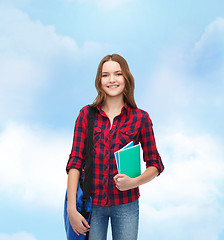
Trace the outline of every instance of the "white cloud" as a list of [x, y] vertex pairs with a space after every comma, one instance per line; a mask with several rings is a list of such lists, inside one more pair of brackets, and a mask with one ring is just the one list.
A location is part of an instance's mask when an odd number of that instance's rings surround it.
[[212, 46], [213, 50], [216, 50], [217, 44], [219, 48], [221, 45], [222, 47], [221, 49], [223, 52], [224, 48], [224, 18], [217, 18], [206, 27], [205, 31], [202, 35], [199, 41], [195, 43], [195, 50], [198, 51], [202, 51], [207, 48], [208, 48], [209, 45]]
[[224, 153], [222, 141], [208, 134], [201, 135], [195, 134], [190, 135], [186, 134], [186, 127], [182, 131], [174, 126], [160, 140], [160, 147], [165, 151], [161, 153], [165, 166], [165, 171], [157, 178], [150, 183], [141, 187], [141, 217], [140, 232], [147, 232], [147, 238], [142, 235], [141, 239], [148, 239], [152, 237], [156, 235], [158, 239], [206, 239], [204, 240], [218, 239], [219, 234], [223, 230], [224, 212], [224, 208], [223, 204], [220, 200], [224, 198], [223, 186], [224, 178], [223, 174], [224, 170], [224, 166], [223, 157]]
[[185, 205], [177, 206], [170, 206], [162, 210], [158, 210], [145, 204], [141, 204], [142, 210], [140, 216], [141, 216], [140, 227], [139, 235], [140, 235], [139, 239], [146, 240], [151, 238], [156, 239], [166, 240], [177, 239], [186, 240], [190, 239], [195, 240], [199, 239], [208, 240], [214, 240], [221, 239], [220, 234], [223, 228], [222, 224], [223, 220], [224, 212], [217, 212], [217, 210], [211, 208], [209, 209], [195, 208], [190, 205], [184, 206]]
[[[218, 18], [210, 24], [209, 24], [205, 31], [196, 43], [192, 47], [191, 49], [172, 49], [166, 52], [163, 51], [160, 60], [154, 70], [149, 76], [149, 84], [147, 88], [147, 100], [151, 103], [151, 107], [145, 104], [145, 96], [143, 96], [142, 101], [145, 106], [158, 114], [159, 118], [166, 120], [164, 121], [170, 120], [175, 121], [184, 115], [188, 117], [191, 116], [195, 118], [204, 111], [209, 111], [211, 115], [216, 115], [222, 111], [224, 104], [224, 97], [223, 93], [224, 89], [224, 18]], [[210, 120], [207, 118], [202, 124]], [[220, 118], [220, 114], [218, 118], [218, 122]]]
[[6, 122], [10, 119], [14, 119], [17, 117], [22, 117], [31, 113], [34, 105], [40, 93], [46, 89], [49, 85], [54, 83], [65, 76], [65, 72], [68, 72], [68, 69], [74, 69], [74, 64], [79, 64], [79, 66], [91, 57], [99, 54], [103, 48], [98, 42], [86, 41], [80, 48], [73, 39], [68, 36], [64, 36], [57, 34], [54, 25], [45, 25], [37, 20], [31, 20], [27, 14], [15, 8], [0, 4], [0, 89], [0, 107], [1, 115], [0, 124]]
[[17, 9], [13, 8], [5, 7], [1, 4], [1, 22], [0, 26], [1, 30], [1, 52], [7, 57], [10, 52], [13, 56], [17, 55], [21, 56], [28, 56], [32, 54], [34, 58], [40, 58], [45, 61], [50, 58], [54, 57], [56, 55], [61, 51], [64, 51], [72, 55], [78, 50], [77, 44], [72, 39], [67, 36], [61, 36], [57, 34], [53, 25], [43, 25], [39, 20], [32, 21], [27, 14]]
[[[184, 131], [176, 130], [174, 126], [165, 136], [160, 138], [160, 148], [165, 150], [165, 154], [164, 158], [166, 167], [164, 176], [162, 174], [153, 184], [152, 189], [155, 194], [162, 194], [159, 199], [163, 199], [166, 194], [166, 202], [169, 203], [175, 203], [184, 202], [185, 199], [189, 202], [188, 196], [197, 203], [204, 203], [204, 201], [200, 202], [203, 198], [208, 202], [212, 201], [223, 194], [216, 185], [220, 180], [224, 178], [223, 174], [224, 168], [223, 156], [224, 152], [222, 146], [223, 146], [223, 142], [208, 134], [201, 135], [193, 134], [190, 136], [185, 133], [187, 126]], [[151, 196], [150, 199], [154, 204], [158, 203], [158, 198]], [[167, 191], [173, 194], [167, 195]], [[162, 180], [164, 184], [160, 184]], [[161, 189], [158, 192], [157, 188]]]
[[0, 240], [36, 240], [36, 238], [32, 235], [28, 233], [24, 232], [19, 232], [21, 233], [8, 234], [0, 233]]
[[66, 180], [67, 178], [65, 170], [69, 152], [71, 147], [71, 139], [63, 133], [57, 133], [47, 130], [45, 131], [37, 127], [22, 126], [11, 122], [7, 127], [0, 135], [0, 181], [3, 183], [0, 187], [0, 191], [4, 192], [15, 199], [29, 203], [35, 203], [35, 205], [39, 205], [46, 206], [50, 208], [61, 209], [63, 203], [66, 186]]
[[[223, 234], [224, 210], [223, 200], [224, 196], [223, 186], [224, 178], [224, 163], [223, 159], [224, 153], [223, 144], [222, 135], [216, 125], [222, 126], [224, 98], [223, 92], [224, 88], [224, 18], [218, 18], [210, 24], [200, 38], [190, 50], [177, 49], [164, 53], [158, 65], [149, 78], [151, 80], [147, 89], [147, 97], [144, 95], [144, 106], [157, 113], [157, 119], [161, 119], [160, 134], [155, 134], [159, 144], [159, 151], [164, 162], [165, 170], [159, 177], [152, 182], [141, 187], [141, 212], [140, 239], [179, 239], [184, 240], [192, 239], [217, 240]], [[197, 129], [193, 123], [198, 120]], [[214, 116], [222, 116], [216, 118], [213, 124]], [[141, 233], [147, 233], [146, 237]], [[216, 133], [214, 129], [218, 129]]]
[[0, 18], [0, 92], [1, 99], [0, 104], [0, 109], [2, 114], [1, 121], [2, 122], [19, 115], [22, 115], [30, 111], [32, 105], [35, 100], [36, 93], [48, 85], [54, 70], [54, 62], [61, 57], [66, 56], [71, 57], [77, 54], [78, 50], [79, 50], [75, 42], [69, 37], [57, 35], [53, 26], [45, 26], [40, 22], [31, 20], [28, 15], [16, 9], [7, 7], [0, 5], [0, 9], [1, 13]]
[[61, 57], [73, 57], [73, 55], [78, 55], [80, 50], [72, 39], [68, 37], [57, 35], [53, 26], [44, 26], [40, 21], [32, 21], [28, 15], [16, 9], [7, 7], [0, 5], [0, 80], [0, 97], [1, 123], [5, 126], [0, 135], [0, 178], [2, 182], [0, 189], [1, 192], [5, 192], [16, 199], [36, 203], [60, 209], [65, 187], [65, 166], [68, 155], [69, 142], [64, 134], [45, 131], [37, 127], [28, 127], [28, 126], [9, 123], [10, 119], [23, 115], [32, 110], [35, 99], [35, 95], [51, 81], [51, 75], [54, 70], [55, 61]]
[[[103, 48], [99, 43], [91, 41], [87, 41], [79, 48], [73, 39], [67, 36], [62, 36], [56, 33], [55, 27], [51, 25], [45, 25], [38, 21], [31, 20], [29, 16], [21, 11], [12, 7], [13, 4], [6, 5], [0, 4], [0, 101], [0, 110], [1, 114], [0, 123], [1, 127], [0, 140], [0, 181], [5, 184], [0, 185], [0, 191], [11, 195], [16, 199], [61, 209], [66, 186], [66, 177], [65, 168], [70, 150], [72, 136], [68, 137], [62, 132], [55, 132], [38, 127], [21, 124], [16, 124], [17, 117], [32, 113], [33, 109], [41, 91], [50, 85], [52, 80], [57, 81], [51, 77], [56, 75], [60, 61], [65, 65], [71, 66], [75, 63], [80, 64], [90, 57], [100, 52]], [[13, 123], [10, 122], [14, 119]]]
[[215, 81], [220, 84], [223, 90], [224, 88], [224, 32], [224, 18], [218, 18], [208, 25], [201, 37], [195, 44], [190, 57], [192, 69], [193, 69], [194, 73], [197, 73], [198, 77], [204, 79], [202, 78], [209, 79]]

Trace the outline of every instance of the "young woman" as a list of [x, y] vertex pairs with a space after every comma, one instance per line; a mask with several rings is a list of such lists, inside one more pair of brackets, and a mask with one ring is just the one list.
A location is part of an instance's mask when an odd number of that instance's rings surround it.
[[[90, 226], [83, 217], [76, 209], [76, 194], [80, 173], [85, 159], [87, 120], [89, 106], [83, 107], [80, 112], [75, 125], [73, 145], [69, 160], [66, 169], [68, 173], [67, 198], [67, 210], [71, 225], [74, 231], [78, 234], [84, 234], [89, 230], [89, 240], [106, 240], [109, 217], [111, 221], [113, 240], [136, 240], [138, 232], [139, 208], [138, 200], [139, 196], [139, 186], [150, 181], [162, 172], [164, 168], [159, 154], [157, 150], [152, 127], [152, 123], [147, 112], [137, 108], [134, 98], [134, 79], [124, 58], [117, 54], [104, 56], [99, 65], [95, 81], [95, 85], [98, 95], [92, 105], [97, 108], [96, 118], [94, 123], [93, 144], [93, 158], [91, 188], [91, 194], [93, 201], [93, 207]], [[139, 177], [131, 178], [123, 174], [118, 174], [117, 166], [115, 161], [114, 152], [122, 148], [132, 140], [136, 146], [140, 141], [143, 151], [143, 156], [147, 168]]]

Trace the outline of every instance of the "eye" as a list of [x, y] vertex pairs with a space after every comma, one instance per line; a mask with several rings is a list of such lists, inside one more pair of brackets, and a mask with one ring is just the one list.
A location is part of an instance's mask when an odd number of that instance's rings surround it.
[[120, 73], [117, 73], [117, 76], [122, 76], [124, 74]]
[[107, 77], [109, 75], [107, 74], [102, 74], [102, 77]]

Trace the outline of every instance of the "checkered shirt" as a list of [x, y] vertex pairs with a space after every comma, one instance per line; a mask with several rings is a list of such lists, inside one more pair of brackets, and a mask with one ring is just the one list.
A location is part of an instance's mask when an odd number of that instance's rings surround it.
[[[120, 114], [114, 118], [112, 126], [109, 119], [103, 110], [98, 106], [94, 124], [93, 139], [93, 161], [92, 168], [91, 191], [91, 195], [93, 199], [93, 204], [104, 206], [118, 205], [135, 201], [140, 196], [138, 187], [127, 191], [119, 191], [116, 187], [113, 178], [118, 172], [116, 163], [115, 161], [114, 152], [120, 149], [132, 140], [136, 146], [140, 141], [143, 152], [143, 158], [146, 163], [146, 167], [155, 166], [158, 170], [160, 174], [163, 171], [164, 167], [156, 146], [151, 120], [147, 112], [137, 108], [131, 108], [126, 102]], [[89, 106], [86, 106], [81, 109], [75, 124], [74, 136], [72, 148], [66, 168], [67, 173], [72, 168], [78, 169], [81, 172], [86, 154], [87, 118], [89, 110]]]

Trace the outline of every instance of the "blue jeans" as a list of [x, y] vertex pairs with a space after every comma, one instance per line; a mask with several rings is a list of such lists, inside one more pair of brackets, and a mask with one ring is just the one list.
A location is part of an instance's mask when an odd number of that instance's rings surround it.
[[138, 231], [139, 213], [139, 204], [138, 200], [135, 201], [130, 203], [113, 206], [105, 207], [94, 205], [93, 206], [91, 219], [89, 235], [89, 240], [106, 240], [107, 235], [108, 223], [110, 217], [111, 223], [113, 240], [137, 240]]

